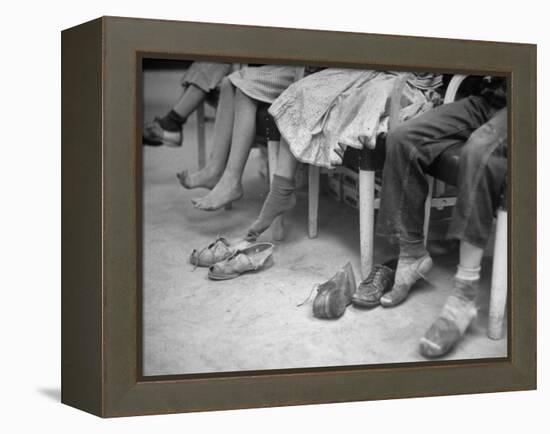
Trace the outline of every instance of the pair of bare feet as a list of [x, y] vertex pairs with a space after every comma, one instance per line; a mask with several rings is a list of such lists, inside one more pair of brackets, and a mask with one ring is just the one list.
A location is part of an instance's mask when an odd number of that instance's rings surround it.
[[205, 188], [211, 190], [207, 195], [201, 198], [193, 198], [192, 203], [195, 208], [207, 211], [213, 211], [219, 209], [232, 202], [240, 199], [243, 195], [243, 189], [240, 180], [235, 180], [224, 174], [220, 174], [220, 171], [207, 165], [206, 167], [194, 173], [189, 174], [187, 170], [182, 171], [176, 175], [181, 185], [186, 189]]

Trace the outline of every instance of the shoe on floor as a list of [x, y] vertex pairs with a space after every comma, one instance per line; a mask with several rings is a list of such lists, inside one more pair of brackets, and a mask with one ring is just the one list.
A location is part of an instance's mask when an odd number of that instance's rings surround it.
[[462, 338], [468, 328], [474, 321], [477, 316], [477, 310], [475, 298], [470, 295], [473, 293], [477, 294], [477, 281], [469, 282], [455, 278], [454, 285], [451, 295], [448, 298], [439, 316], [421, 339], [419, 348], [422, 355], [428, 358], [434, 358], [443, 356], [452, 350]]
[[418, 259], [409, 260], [400, 258], [397, 267], [395, 274], [395, 278], [393, 286], [391, 290], [380, 298], [380, 304], [384, 307], [393, 307], [403, 302], [407, 298], [411, 288], [418, 280], [425, 278], [426, 274], [433, 268], [433, 262], [428, 253], [426, 255]]
[[265, 268], [271, 263], [274, 246], [272, 243], [265, 242], [253, 244], [245, 248], [236, 250], [233, 254], [224, 260], [213, 265], [209, 269], [208, 277], [213, 280], [226, 280], [235, 278], [246, 272], [255, 271]]
[[162, 128], [159, 123], [157, 118], [155, 121], [148, 124], [144, 127], [142, 138], [144, 145], [153, 146], [159, 146], [164, 145], [172, 147], [180, 147], [182, 143], [183, 136], [181, 131], [168, 131]]
[[351, 303], [352, 297], [356, 290], [356, 284], [354, 272], [349, 262], [329, 280], [319, 285], [317, 289], [317, 294], [313, 302], [313, 313], [315, 317], [327, 319], [338, 318], [343, 315], [347, 306]]
[[248, 247], [250, 243], [244, 240], [236, 241], [232, 242], [223, 237], [218, 237], [215, 241], [199, 251], [199, 250], [194, 249], [190, 255], [189, 262], [197, 267], [209, 267], [228, 258], [237, 250]]
[[352, 297], [352, 302], [355, 306], [371, 308], [380, 305], [380, 298], [391, 289], [394, 282], [395, 271], [384, 265], [378, 264], [373, 266], [373, 267], [367, 278], [360, 283], [357, 290]]

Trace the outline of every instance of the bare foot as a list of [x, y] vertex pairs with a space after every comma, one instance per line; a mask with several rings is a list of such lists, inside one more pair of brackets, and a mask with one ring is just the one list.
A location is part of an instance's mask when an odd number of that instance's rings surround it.
[[191, 174], [190, 175], [186, 169], [176, 175], [180, 183], [183, 187], [188, 189], [201, 188], [206, 188], [211, 190], [215, 187], [218, 182], [220, 178], [220, 174], [216, 170], [212, 169], [207, 166], [201, 170], [198, 171]]
[[221, 208], [227, 204], [236, 200], [238, 200], [243, 196], [243, 192], [241, 184], [232, 184], [221, 181], [216, 186], [211, 192], [202, 198], [192, 199], [193, 204], [195, 208], [207, 211], [212, 211]]

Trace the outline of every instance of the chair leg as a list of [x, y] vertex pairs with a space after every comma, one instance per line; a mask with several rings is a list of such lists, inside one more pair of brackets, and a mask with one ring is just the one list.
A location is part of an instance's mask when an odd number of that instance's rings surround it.
[[316, 238], [318, 235], [318, 216], [319, 194], [320, 172], [320, 167], [311, 165], [308, 168], [308, 232], [309, 238]]
[[[278, 157], [279, 147], [280, 143], [278, 142], [280, 141], [270, 140], [268, 142], [268, 166], [270, 183], [272, 182], [274, 174], [276, 170]], [[276, 218], [272, 224], [272, 234], [274, 240], [279, 241], [283, 239], [284, 235], [283, 216], [281, 216]]]
[[433, 195], [434, 185], [434, 178], [430, 176], [427, 176], [428, 188], [428, 194], [425, 201], [424, 218], [423, 235], [424, 233], [424, 246], [427, 246], [428, 237], [429, 233], [429, 229], [431, 210], [431, 203]]
[[492, 276], [490, 299], [489, 313], [488, 336], [492, 339], [501, 339], [503, 336], [503, 324], [507, 295], [507, 273], [508, 269], [507, 264], [507, 210], [499, 210], [497, 214], [495, 241]]
[[373, 265], [374, 247], [374, 215], [375, 181], [375, 172], [367, 170], [360, 170], [359, 175], [359, 207], [360, 229], [360, 243], [361, 265], [361, 273], [363, 279], [367, 277], [371, 270]]
[[200, 170], [205, 166], [206, 158], [205, 135], [205, 107], [204, 103], [200, 103], [196, 110], [197, 116], [197, 132], [198, 154], [198, 166]]

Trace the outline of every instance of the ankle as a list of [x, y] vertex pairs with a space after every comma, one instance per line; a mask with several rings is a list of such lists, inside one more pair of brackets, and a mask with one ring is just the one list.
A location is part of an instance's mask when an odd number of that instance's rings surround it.
[[275, 189], [281, 195], [291, 195], [295, 190], [295, 178], [288, 178], [274, 173], [271, 189]]
[[400, 246], [399, 259], [411, 259], [413, 260], [422, 258], [428, 255], [428, 252], [422, 240], [408, 241], [400, 241]]
[[180, 132], [184, 123], [186, 122], [186, 118], [183, 117], [173, 110], [170, 110], [167, 114], [158, 120], [159, 124], [164, 130], [172, 132]]
[[241, 184], [241, 173], [230, 168], [226, 167], [225, 168], [221, 174], [220, 181], [218, 181], [228, 186], [237, 188], [242, 185]]
[[455, 276], [453, 289], [452, 292], [453, 295], [467, 301], [475, 302], [478, 292], [478, 287], [479, 279], [473, 280], [463, 280]]
[[207, 165], [198, 171], [202, 172], [207, 175], [211, 178], [217, 178], [217, 179], [221, 178], [223, 174], [224, 168], [223, 166], [213, 162], [211, 163], [207, 163]]
[[475, 267], [464, 267], [459, 264], [456, 271], [455, 278], [465, 281], [475, 281], [480, 279], [481, 266]]

